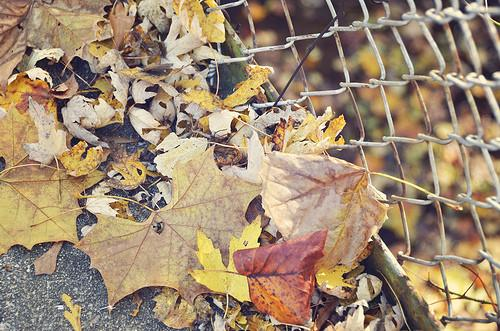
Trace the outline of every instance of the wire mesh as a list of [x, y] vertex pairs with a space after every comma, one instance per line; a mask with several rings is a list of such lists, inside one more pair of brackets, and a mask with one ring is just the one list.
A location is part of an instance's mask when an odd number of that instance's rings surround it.
[[[480, 215], [486, 210], [494, 215], [493, 222], [498, 224], [500, 213], [500, 186], [496, 158], [500, 149], [500, 138], [498, 128], [485, 130], [484, 123], [500, 124], [498, 98], [500, 86], [500, 71], [485, 71], [483, 62], [486, 52], [490, 62], [500, 60], [500, 45], [495, 18], [500, 16], [500, 7], [480, 0], [474, 2], [453, 0], [446, 4], [439, 0], [417, 3], [412, 0], [402, 1], [363, 1], [351, 2], [358, 8], [342, 18], [345, 1], [321, 0], [324, 9], [338, 19], [321, 38], [327, 43], [326, 50], [329, 57], [337, 59], [343, 79], [324, 89], [316, 90], [311, 87], [307, 70], [301, 69], [299, 76], [300, 91], [279, 102], [280, 106], [306, 104], [314, 111], [314, 98], [348, 97], [351, 105], [341, 111], [350, 112], [357, 125], [356, 137], [338, 149], [356, 151], [362, 164], [368, 171], [372, 168], [367, 154], [383, 154], [380, 150], [389, 150], [396, 176], [400, 178], [399, 193], [386, 190], [387, 202], [397, 206], [402, 224], [405, 245], [398, 254], [399, 261], [418, 264], [422, 268], [435, 266], [439, 268], [447, 304], [447, 314], [441, 318], [443, 322], [500, 323], [498, 303], [500, 299], [500, 290], [497, 273], [500, 263], [490, 250], [494, 242], [488, 242]], [[469, 266], [487, 265], [494, 294], [492, 308], [481, 318], [457, 315], [453, 311], [452, 293], [448, 287], [447, 267], [454, 264]], [[239, 0], [232, 2], [222, 2], [219, 7], [208, 10], [231, 9], [230, 18], [236, 10], [242, 9], [248, 21], [250, 47], [243, 52], [245, 56], [221, 61], [217, 64], [249, 61], [258, 56], [260, 65], [265, 65], [268, 54], [290, 52], [297, 63], [301, 60], [297, 44], [318, 38], [319, 33], [296, 34], [296, 25], [285, 0], [280, 0], [280, 10], [290, 34], [276, 44], [258, 45], [255, 24], [249, 8], [253, 0]], [[438, 250], [427, 259], [412, 253], [413, 234], [407, 220], [407, 208], [432, 208], [438, 236]], [[342, 37], [357, 33], [356, 40], [370, 49], [380, 75], [357, 82], [348, 64], [352, 55], [344, 52]], [[416, 98], [423, 126], [415, 135], [399, 135], [394, 119], [396, 113], [401, 122], [401, 110], [392, 107], [388, 95], [389, 89], [404, 89], [401, 97]], [[447, 216], [452, 215], [466, 215], [480, 241], [480, 249], [467, 257], [450, 250], [447, 229], [457, 218]], [[455, 146], [458, 150], [462, 182], [459, 190], [442, 192], [440, 181], [446, 174], [439, 171], [441, 160], [437, 160], [435, 150], [441, 146]], [[423, 146], [426, 164], [419, 164], [420, 171], [430, 175], [429, 192], [424, 196], [414, 189], [405, 175], [406, 162], [401, 158], [401, 151], [416, 145]], [[362, 108], [369, 108], [370, 100], [361, 100], [366, 97], [360, 90], [377, 91], [381, 101], [385, 123], [378, 124], [383, 133], [379, 138], [364, 128], [367, 118], [374, 115]], [[445, 111], [449, 129], [444, 136], [438, 134], [434, 124], [434, 107], [429, 107], [429, 96], [423, 93], [422, 85], [443, 96], [443, 104], [439, 106]], [[475, 194], [475, 173], [477, 165], [471, 163], [471, 153], [478, 154], [484, 171], [481, 175], [489, 184], [489, 194]], [[400, 57], [384, 59], [380, 51], [385, 45], [377, 44], [375, 34], [391, 36], [393, 45], [399, 49]], [[430, 70], [419, 70], [416, 56], [411, 55], [411, 48], [429, 48], [434, 65]], [[421, 36], [426, 45], [410, 45], [400, 32], [410, 26], [413, 34]], [[460, 125], [463, 117], [472, 118], [473, 130], [464, 130]], [[399, 61], [405, 68], [404, 72], [395, 72], [393, 61]], [[251, 104], [255, 109], [271, 107], [273, 102]], [[478, 36], [476, 29], [479, 25], [482, 31]], [[486, 41], [490, 46], [477, 45]], [[480, 90], [481, 100], [476, 99]], [[462, 101], [457, 106], [457, 97]]]

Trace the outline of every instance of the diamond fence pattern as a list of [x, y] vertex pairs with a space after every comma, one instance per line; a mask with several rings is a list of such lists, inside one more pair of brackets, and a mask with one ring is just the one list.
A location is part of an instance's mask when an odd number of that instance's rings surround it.
[[[441, 319], [447, 322], [458, 321], [474, 323], [500, 323], [498, 304], [500, 297], [500, 290], [497, 274], [500, 263], [489, 251], [494, 243], [487, 240], [480, 215], [483, 208], [495, 212], [496, 223], [500, 222], [500, 184], [494, 158], [500, 151], [500, 138], [498, 130], [493, 138], [485, 138], [484, 120], [500, 123], [500, 112], [497, 98], [500, 87], [500, 70], [489, 74], [487, 79], [483, 73], [482, 53], [476, 42], [489, 39], [490, 46], [485, 51], [497, 61], [500, 57], [500, 45], [497, 20], [500, 15], [500, 6], [484, 1], [465, 1], [451, 0], [445, 4], [439, 0], [425, 2], [429, 8], [417, 8], [415, 1], [369, 1], [359, 0], [354, 2], [360, 15], [357, 20], [338, 20], [321, 36], [332, 43], [327, 55], [340, 60], [344, 80], [326, 90], [310, 90], [307, 71], [301, 68], [297, 80], [301, 80], [302, 90], [296, 98], [280, 100], [279, 106], [307, 104], [313, 113], [311, 98], [344, 95], [350, 100], [357, 123], [358, 132], [357, 139], [351, 139], [339, 149], [357, 151], [364, 168], [371, 170], [366, 154], [368, 149], [390, 149], [400, 181], [400, 193], [388, 195], [387, 202], [399, 208], [406, 246], [398, 255], [398, 260], [417, 264], [423, 267], [439, 266], [447, 302], [447, 315]], [[451, 264], [473, 265], [489, 264], [495, 312], [485, 313], [484, 319], [455, 315], [448, 283], [446, 267]], [[301, 59], [295, 43], [302, 41], [311, 42], [318, 37], [319, 33], [296, 35], [295, 28], [286, 0], [280, 0], [282, 13], [288, 26], [289, 36], [276, 45], [257, 45], [255, 25], [249, 10], [249, 2], [258, 0], [239, 0], [232, 2], [222, 2], [220, 6], [209, 10], [241, 8], [248, 19], [248, 26], [252, 38], [251, 47], [244, 50], [244, 56], [221, 61], [217, 64], [252, 61], [256, 55], [278, 52], [291, 52], [298, 64]], [[439, 249], [431, 259], [425, 259], [412, 255], [412, 234], [408, 226], [405, 208], [411, 205], [421, 208], [433, 208], [434, 218], [439, 234]], [[394, 122], [394, 113], [387, 96], [387, 88], [404, 87], [417, 97], [425, 130], [411, 137], [398, 135]], [[480, 240], [481, 249], [475, 253], [475, 258], [459, 256], [447, 247], [447, 241], [445, 208], [464, 209], [459, 213], [467, 213]], [[348, 66], [349, 56], [345, 55], [341, 36], [350, 33], [363, 34], [364, 43], [370, 47], [381, 75], [364, 81], [353, 81]], [[436, 146], [454, 144], [459, 150], [464, 190], [447, 197], [442, 194], [435, 152]], [[425, 171], [432, 174], [432, 189], [423, 197], [418, 197], [405, 177], [404, 164], [400, 157], [400, 151], [410, 145], [425, 145], [428, 164], [418, 165]], [[358, 89], [379, 90], [385, 116], [385, 134], [379, 139], [369, 139], [364, 124], [367, 114], [360, 112]], [[417, 73], [415, 63], [418, 59], [411, 56], [400, 30], [411, 23], [415, 25], [415, 33], [420, 35], [430, 49], [437, 65], [433, 70]], [[433, 84], [435, 90], [444, 95], [444, 105], [452, 130], [444, 137], [439, 137], [435, 134], [426, 99], [421, 91], [421, 85]], [[383, 60], [374, 33], [390, 34], [401, 52], [405, 73], [396, 77]], [[470, 164], [470, 152], [481, 154], [491, 188], [491, 194], [479, 198], [473, 193], [475, 167]], [[458, 89], [462, 93], [468, 114], [473, 120], [475, 133], [463, 134], [460, 125], [461, 117], [465, 115], [457, 110], [454, 92]], [[342, 10], [343, 0], [323, 0], [332, 18], [336, 18]], [[383, 9], [384, 16], [373, 17], [369, 8], [374, 2]], [[480, 109], [472, 89], [482, 89], [483, 102]], [[481, 25], [486, 33], [477, 36], [471, 27], [471, 22]], [[466, 50], [467, 66], [463, 65], [458, 49], [461, 45]], [[252, 107], [264, 109], [272, 106], [274, 102], [252, 104]], [[438, 43], [437, 28], [440, 32]], [[447, 56], [454, 60], [445, 60]]]

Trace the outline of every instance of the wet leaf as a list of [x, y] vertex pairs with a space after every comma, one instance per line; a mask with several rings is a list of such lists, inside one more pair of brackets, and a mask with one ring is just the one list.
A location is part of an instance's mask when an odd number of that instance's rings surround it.
[[146, 286], [165, 286], [178, 289], [183, 297], [191, 301], [200, 293], [208, 291], [199, 285], [189, 276], [188, 271], [201, 268], [196, 258], [196, 233], [199, 228], [208, 235], [222, 251], [222, 256], [227, 259], [229, 242], [232, 236], [241, 232], [246, 224], [245, 213], [248, 204], [260, 192], [260, 187], [233, 178], [225, 177], [217, 167], [213, 159], [213, 149], [209, 149], [195, 158], [174, 168], [173, 179], [173, 201], [166, 207], [154, 212], [144, 223], [136, 223], [117, 218], [99, 216], [98, 225], [76, 246], [91, 256], [92, 266], [97, 268], [103, 277], [108, 291], [108, 303], [113, 305], [126, 295]]
[[281, 322], [285, 323], [302, 325], [310, 319], [310, 302], [315, 283], [314, 278], [314, 269], [316, 264], [323, 255], [323, 249], [327, 235], [327, 230], [322, 230], [285, 242], [252, 249], [237, 250], [234, 255], [235, 266], [238, 272], [248, 277], [251, 300], [260, 311], [271, 315]]
[[262, 195], [264, 208], [285, 238], [293, 238], [309, 232], [325, 229], [329, 229], [328, 236], [325, 247], [325, 256], [321, 263], [326, 267], [334, 266], [339, 263], [348, 266], [353, 265], [368, 243], [371, 236], [378, 231], [386, 218], [388, 206], [377, 200], [384, 196], [368, 183], [368, 175], [365, 169], [337, 158], [312, 155], [296, 155], [277, 152], [273, 152], [265, 157], [261, 174], [263, 182], [263, 188]]
[[248, 285], [246, 277], [238, 274], [234, 265], [233, 255], [236, 250], [259, 247], [258, 239], [261, 232], [260, 219], [245, 227], [240, 238], [231, 237], [229, 252], [229, 263], [227, 267], [224, 265], [220, 251], [213, 246], [213, 242], [202, 231], [198, 231], [197, 237], [198, 249], [197, 254], [199, 262], [205, 268], [202, 270], [194, 270], [190, 272], [191, 276], [199, 283], [205, 286], [211, 290], [218, 293], [226, 293], [232, 296], [236, 299], [241, 302], [250, 300]]

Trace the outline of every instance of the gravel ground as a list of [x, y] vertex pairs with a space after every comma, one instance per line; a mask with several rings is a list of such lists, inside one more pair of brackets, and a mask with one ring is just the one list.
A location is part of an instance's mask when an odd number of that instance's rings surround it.
[[17, 245], [0, 257], [0, 331], [15, 330], [72, 330], [70, 323], [63, 317], [65, 307], [60, 297], [64, 292], [73, 298], [73, 302], [81, 306], [81, 323], [83, 330], [171, 330], [154, 318], [153, 310], [155, 303], [152, 299], [158, 289], [144, 289], [138, 292], [143, 301], [139, 313], [136, 317], [132, 317], [131, 313], [136, 306], [130, 296], [119, 302], [110, 314], [106, 308], [107, 304], [107, 295], [103, 280], [98, 271], [90, 268], [90, 259], [86, 254], [74, 248], [71, 244], [65, 243], [59, 255], [56, 272], [51, 275], [44, 275], [34, 276], [34, 260], [48, 250], [50, 244], [37, 245], [30, 251]]

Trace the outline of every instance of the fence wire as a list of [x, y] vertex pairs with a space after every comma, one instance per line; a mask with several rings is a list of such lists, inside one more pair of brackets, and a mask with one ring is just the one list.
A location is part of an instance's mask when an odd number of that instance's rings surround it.
[[[403, 180], [398, 194], [388, 194], [388, 202], [399, 207], [406, 247], [397, 255], [400, 260], [426, 267], [439, 266], [447, 304], [447, 315], [442, 317], [443, 322], [500, 323], [498, 305], [500, 298], [500, 290], [497, 273], [500, 263], [491, 253], [482, 222], [480, 218], [481, 210], [486, 209], [494, 213], [494, 222], [498, 225], [500, 213], [500, 184], [494, 161], [500, 150], [500, 137], [497, 129], [493, 138], [486, 139], [482, 121], [489, 120], [500, 124], [500, 111], [497, 97], [500, 86], [500, 71], [489, 73], [488, 78], [484, 75], [481, 50], [475, 42], [490, 39], [491, 46], [485, 51], [497, 61], [500, 57], [500, 44], [496, 20], [500, 15], [500, 6], [483, 1], [466, 1], [452, 0], [444, 4], [441, 0], [428, 1], [428, 8], [417, 8], [415, 1], [375, 1], [383, 10], [384, 15], [374, 18], [369, 7], [374, 4], [363, 0], [357, 0], [356, 5], [361, 16], [356, 20], [337, 20], [321, 38], [332, 42], [327, 51], [329, 57], [340, 59], [343, 78], [337, 85], [325, 90], [311, 90], [306, 70], [300, 69], [300, 78], [302, 89], [296, 98], [281, 100], [278, 105], [308, 104], [312, 108], [312, 98], [344, 95], [349, 98], [359, 132], [357, 139], [351, 139], [339, 149], [358, 150], [360, 160], [366, 169], [371, 170], [366, 154], [367, 150], [388, 148], [391, 152], [398, 178]], [[458, 316], [454, 312], [446, 269], [449, 265], [457, 264], [475, 266], [488, 263], [496, 303], [494, 311], [485, 313], [484, 319], [467, 316]], [[240, 8], [248, 19], [248, 29], [251, 35], [251, 46], [243, 52], [246, 56], [219, 61], [218, 64], [250, 61], [257, 55], [278, 52], [290, 52], [298, 64], [301, 59], [295, 43], [317, 38], [319, 33], [296, 35], [294, 21], [285, 0], [281, 0], [281, 10], [289, 31], [289, 36], [276, 45], [257, 45], [255, 24], [249, 9], [249, 2], [258, 0], [239, 0], [232, 2], [221, 2], [220, 6], [209, 10]], [[429, 260], [412, 255], [412, 235], [408, 227], [406, 208], [412, 205], [421, 208], [433, 208], [439, 236], [439, 251]], [[396, 133], [393, 114], [386, 91], [394, 87], [407, 87], [417, 97], [425, 129], [414, 136], [401, 136]], [[462, 213], [467, 213], [479, 237], [481, 249], [475, 254], [475, 258], [460, 256], [447, 247], [447, 234], [444, 226], [454, 219], [446, 219], [443, 210], [450, 206], [463, 207]], [[379, 77], [372, 77], [365, 81], [353, 81], [348, 66], [349, 56], [345, 54], [341, 37], [345, 34], [362, 34], [365, 44], [371, 49], [380, 73]], [[399, 152], [408, 146], [417, 144], [425, 145], [428, 164], [419, 164], [423, 172], [428, 171], [432, 174], [432, 192], [423, 198], [409, 189]], [[440, 176], [434, 150], [437, 146], [455, 144], [459, 150], [465, 190], [446, 197], [441, 193]], [[363, 123], [370, 114], [362, 113], [359, 106], [359, 89], [378, 89], [383, 106], [387, 134], [378, 139], [369, 139]], [[416, 24], [413, 33], [421, 35], [431, 50], [437, 67], [427, 72], [418, 72], [407, 45], [399, 30], [410, 24]], [[452, 131], [444, 138], [435, 134], [428, 103], [421, 90], [423, 84], [430, 84], [444, 95], [444, 106], [447, 110]], [[374, 36], [374, 32], [391, 35], [401, 52], [406, 72], [397, 77], [384, 61]], [[474, 170], [469, 154], [478, 152], [481, 156], [492, 188], [491, 195], [481, 197], [473, 193], [474, 182], [472, 178]], [[458, 89], [463, 93], [468, 115], [472, 117], [475, 128], [473, 134], [464, 134], [459, 125], [464, 113], [457, 110], [454, 92]], [[342, 0], [321, 0], [333, 18], [339, 16], [345, 4]], [[480, 109], [472, 89], [482, 89], [483, 101]], [[477, 36], [470, 26], [481, 24], [486, 33]], [[255, 109], [271, 107], [273, 102], [251, 104]], [[461, 44], [465, 50], [467, 65], [460, 58], [458, 50]], [[451, 55], [452, 61], [446, 61], [444, 53]], [[260, 64], [265, 65], [265, 57], [260, 57]], [[436, 36], [439, 28], [440, 34], [438, 43]]]

